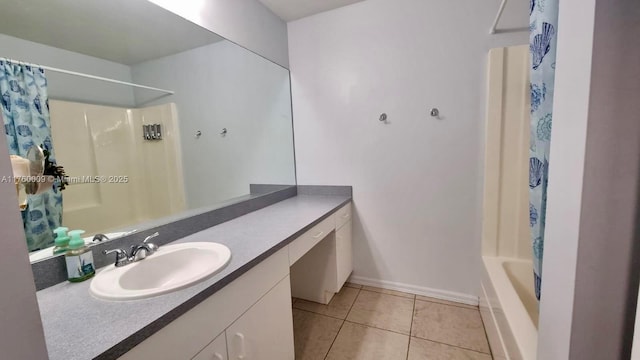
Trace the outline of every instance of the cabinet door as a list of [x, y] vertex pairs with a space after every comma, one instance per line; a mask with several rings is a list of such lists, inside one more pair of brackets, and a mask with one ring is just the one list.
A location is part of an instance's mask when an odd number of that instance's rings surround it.
[[353, 268], [352, 259], [352, 223], [350, 219], [340, 228], [336, 232], [336, 248], [337, 282], [337, 287], [336, 291], [337, 293], [344, 284], [352, 272]]
[[288, 275], [226, 330], [227, 344], [229, 356], [229, 360], [290, 360], [294, 360], [293, 323], [291, 305], [290, 279]]
[[225, 333], [223, 332], [206, 347], [191, 360], [228, 360], [227, 351], [227, 347]]

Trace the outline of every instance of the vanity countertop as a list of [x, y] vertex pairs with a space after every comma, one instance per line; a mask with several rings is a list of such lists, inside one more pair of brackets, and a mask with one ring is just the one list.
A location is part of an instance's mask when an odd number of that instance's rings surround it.
[[207, 280], [182, 290], [148, 299], [116, 302], [100, 300], [91, 296], [89, 292], [90, 281], [75, 283], [64, 282], [40, 291], [37, 295], [50, 360], [63, 360], [102, 358], [116, 358], [204, 300], [277, 251], [351, 200], [349, 196], [298, 195], [173, 242], [216, 242], [226, 245], [231, 251], [232, 257], [229, 263], [223, 270]]

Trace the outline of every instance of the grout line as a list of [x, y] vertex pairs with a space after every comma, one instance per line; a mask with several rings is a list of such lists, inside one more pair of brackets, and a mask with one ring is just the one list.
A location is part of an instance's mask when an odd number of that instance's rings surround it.
[[362, 290], [357, 288], [358, 292], [346, 315], [344, 320], [342, 320], [342, 323], [331, 344], [325, 356], [324, 355], [324, 360], [326, 360], [339, 334], [342, 329], [343, 326], [346, 321], [346, 319], [351, 311], [359, 295]]
[[[479, 306], [475, 306], [466, 304], [459, 304], [454, 302], [450, 303], [444, 303], [436, 301], [420, 299], [418, 299], [416, 295], [416, 301], [420, 301], [432, 303], [442, 305], [449, 306], [471, 310], [478, 310], [479, 312]], [[447, 300], [441, 300], [444, 301], [449, 301]], [[434, 300], [438, 300], [440, 299], [436, 299]]]
[[309, 313], [316, 315], [327, 317], [329, 318], [338, 320], [342, 321], [346, 320], [344, 318], [340, 318], [335, 316], [328, 315], [320, 313], [305, 309], [295, 308], [295, 307], [292, 309]]
[[[454, 301], [434, 298], [428, 296], [415, 294], [401, 291], [380, 288], [368, 286], [367, 285], [368, 289], [364, 289], [365, 285], [362, 285], [362, 290], [381, 294], [388, 295], [410, 299], [409, 297], [390, 293], [383, 292], [384, 290], [391, 291], [395, 291], [412, 296], [414, 300], [417, 300], [449, 306], [474, 310], [478, 310], [480, 306], [462, 303], [458, 303]], [[418, 295], [424, 298], [422, 299], [418, 299]], [[374, 289], [378, 289], [382, 291], [371, 290]], [[446, 301], [448, 303], [440, 302], [442, 301]], [[426, 299], [434, 299], [432, 300], [424, 300]]]
[[358, 323], [353, 321], [345, 320], [345, 322], [349, 322], [349, 323], [366, 327], [373, 329], [381, 330], [397, 334], [410, 337], [410, 334], [402, 333], [397, 331], [373, 326], [365, 324]]
[[343, 320], [346, 322], [357, 325], [373, 329], [380, 330], [393, 333], [400, 335], [407, 336], [411, 339], [412, 337], [418, 339], [432, 342], [464, 350], [486, 355], [490, 355], [492, 354], [464, 347], [443, 342], [430, 339], [426, 339], [421, 337], [408, 335], [404, 333], [402, 333], [392, 330], [377, 327], [369, 325], [359, 323], [347, 320]]
[[485, 338], [487, 342], [489, 350], [489, 356], [490, 354], [493, 359], [493, 355], [490, 342], [489, 343], [488, 333], [487, 333], [483, 318], [482, 319], [482, 315], [480, 313], [481, 324], [482, 322], [483, 329], [485, 336]]
[[474, 352], [479, 354], [488, 355], [492, 356], [493, 357], [491, 353], [488, 353], [472, 349], [457, 345], [455, 345], [431, 339], [426, 339], [421, 337], [415, 336], [410, 336], [418, 339], [423, 340], [448, 346], [468, 351]]
[[407, 355], [406, 359], [408, 360], [409, 358], [410, 347], [412, 335], [413, 322], [414, 322], [415, 315], [415, 311], [417, 299], [417, 297], [414, 297], [413, 307], [412, 311], [411, 322], [409, 333], [409, 338], [407, 350]]
[[[342, 286], [345, 287], [347, 287], [356, 289], [361, 290], [363, 287], [363, 285], [356, 284], [350, 283], [353, 285], [351, 286], [346, 283]], [[356, 287], [357, 286], [359, 287]]]
[[[402, 292], [405, 294], [410, 295], [413, 297], [409, 297], [395, 294], [387, 293], [381, 291], [377, 291], [368, 289], [364, 289], [364, 287], [360, 290], [378, 294], [389, 295], [403, 298], [407, 299], [411, 299], [415, 300], [416, 299], [416, 295], [414, 294], [406, 293]], [[384, 290], [386, 289], [382, 289], [380, 290]]]

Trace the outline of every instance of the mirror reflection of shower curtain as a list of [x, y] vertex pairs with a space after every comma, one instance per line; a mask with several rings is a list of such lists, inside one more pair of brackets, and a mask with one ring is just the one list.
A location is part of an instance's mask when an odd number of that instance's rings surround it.
[[[36, 68], [3, 60], [0, 60], [0, 90], [5, 132], [10, 154], [25, 157], [28, 149], [35, 144], [50, 152], [49, 160], [55, 163], [55, 155], [52, 145], [50, 119], [48, 105], [47, 82], [43, 69]], [[61, 225], [62, 221], [62, 194], [54, 185], [51, 189], [39, 195], [32, 195], [28, 197], [27, 208], [22, 214], [29, 252], [53, 245], [53, 229]]]
[[530, 38], [531, 70], [531, 131], [529, 169], [530, 173], [529, 179], [530, 197], [529, 211], [530, 215], [531, 237], [533, 249], [533, 266], [536, 297], [540, 300], [540, 290], [542, 278], [542, 264], [547, 194], [549, 155], [551, 135], [556, 51], [556, 42], [558, 11], [558, 0], [530, 0]]

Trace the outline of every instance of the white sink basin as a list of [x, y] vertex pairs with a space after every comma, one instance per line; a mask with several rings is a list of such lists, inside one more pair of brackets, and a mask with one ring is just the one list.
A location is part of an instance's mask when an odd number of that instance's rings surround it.
[[229, 262], [231, 255], [230, 251], [226, 246], [216, 243], [194, 242], [161, 246], [157, 252], [143, 260], [120, 267], [112, 265], [106, 267], [97, 273], [90, 286], [90, 293], [98, 298], [109, 300], [130, 300], [146, 298], [166, 293], [184, 288], [203, 280], [219, 271]]

